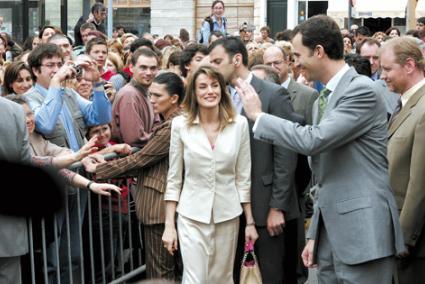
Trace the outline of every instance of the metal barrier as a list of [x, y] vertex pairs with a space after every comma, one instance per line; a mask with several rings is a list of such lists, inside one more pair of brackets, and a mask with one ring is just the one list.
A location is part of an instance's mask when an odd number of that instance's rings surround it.
[[[109, 197], [100, 196], [83, 189], [70, 189], [71, 193], [67, 195], [64, 210], [55, 214], [50, 220], [40, 219], [28, 219], [30, 253], [26, 256], [28, 265], [23, 265], [23, 283], [30, 283], [124, 283], [130, 279], [141, 274], [145, 271], [142, 233], [141, 228], [135, 214], [134, 195], [134, 184], [127, 176], [108, 180], [109, 183], [118, 184], [123, 188], [128, 188], [121, 196], [114, 193]], [[76, 163], [70, 167], [83, 175], [83, 169], [81, 163]], [[107, 154], [104, 159], [110, 160], [117, 157], [117, 154]], [[86, 175], [90, 180], [92, 175]], [[139, 150], [134, 147], [133, 152]]]

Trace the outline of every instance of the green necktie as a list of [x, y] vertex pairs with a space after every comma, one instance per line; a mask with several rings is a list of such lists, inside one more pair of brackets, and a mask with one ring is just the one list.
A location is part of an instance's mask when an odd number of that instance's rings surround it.
[[318, 98], [319, 108], [318, 119], [319, 123], [321, 119], [326, 108], [329, 94], [332, 92], [332, 91], [326, 88], [323, 88], [320, 92], [320, 94]]

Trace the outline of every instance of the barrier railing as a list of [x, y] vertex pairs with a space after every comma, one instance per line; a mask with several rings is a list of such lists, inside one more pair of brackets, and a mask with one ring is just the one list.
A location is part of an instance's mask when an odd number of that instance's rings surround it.
[[[97, 195], [84, 189], [69, 188], [69, 193], [66, 197], [65, 208], [48, 219], [28, 219], [29, 241], [29, 254], [24, 257], [22, 274], [24, 283], [123, 283], [135, 277], [139, 277], [145, 270], [143, 251], [143, 235], [135, 214], [134, 196], [135, 184], [134, 179], [127, 177], [120, 177], [106, 181], [120, 186], [123, 190], [121, 195], [114, 193], [109, 197]], [[92, 179], [91, 175], [85, 173], [81, 163], [76, 163], [69, 168]], [[106, 160], [117, 158], [117, 154], [109, 154], [104, 156]], [[134, 147], [133, 152], [139, 150]]]

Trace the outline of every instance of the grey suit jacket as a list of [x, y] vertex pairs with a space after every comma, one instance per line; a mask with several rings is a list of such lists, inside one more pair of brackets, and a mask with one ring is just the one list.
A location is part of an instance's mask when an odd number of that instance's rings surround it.
[[393, 255], [404, 251], [404, 243], [400, 227], [396, 205], [390, 188], [386, 155], [387, 133], [387, 120], [385, 106], [373, 83], [368, 77], [358, 75], [353, 68], [344, 74], [329, 100], [321, 122], [317, 123], [317, 101], [313, 108], [314, 126], [303, 126], [265, 114], [258, 121], [254, 137], [276, 145], [280, 145], [311, 157], [312, 163], [312, 170], [317, 180], [313, 220], [306, 238], [318, 240], [320, 220], [324, 223], [334, 253], [346, 264], [357, 264]]
[[[300, 214], [295, 186], [295, 182], [294, 178], [297, 161], [297, 154], [293, 151], [254, 139], [252, 130], [253, 122], [249, 120], [249, 125], [251, 148], [251, 159], [252, 163], [251, 178], [251, 201], [254, 220], [258, 226], [266, 226], [268, 213], [270, 208], [277, 208], [285, 211], [285, 219], [289, 220], [297, 218]], [[262, 112], [269, 113], [290, 120], [294, 120], [296, 116], [290, 103], [290, 98], [284, 88], [278, 85], [267, 82], [253, 76], [251, 84], [259, 95], [262, 103]], [[244, 110], [241, 115], [245, 115]]]
[[312, 125], [312, 111], [313, 105], [319, 94], [315, 89], [309, 87], [298, 83], [291, 78], [287, 89], [290, 96], [293, 107], [295, 112], [303, 116], [307, 124]]
[[400, 98], [400, 95], [396, 93], [390, 91], [387, 86], [385, 81], [383, 80], [378, 80], [373, 82], [377, 85], [378, 91], [378, 93], [382, 95], [384, 103], [385, 103], [386, 110], [389, 116], [391, 116], [396, 109]]
[[[22, 107], [17, 104], [0, 97], [0, 134], [1, 138], [0, 145], [0, 159], [12, 162], [17, 162], [30, 163], [31, 159], [28, 142], [28, 135], [26, 125], [25, 115]], [[22, 255], [28, 252], [28, 242], [27, 227], [25, 218], [5, 216], [0, 214], [0, 257], [10, 257]], [[3, 189], [5, 190], [14, 190], [13, 189]]]

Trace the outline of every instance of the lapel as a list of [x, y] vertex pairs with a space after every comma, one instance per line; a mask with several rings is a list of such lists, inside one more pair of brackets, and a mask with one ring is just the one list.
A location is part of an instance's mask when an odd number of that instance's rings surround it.
[[296, 85], [294, 80], [292, 79], [290, 79], [290, 82], [289, 82], [287, 90], [290, 96], [291, 100], [291, 102], [293, 102], [295, 97], [296, 97], [296, 94], [298, 90], [297, 85]]
[[388, 138], [390, 138], [395, 132], [410, 115], [412, 111], [412, 109], [418, 102], [423, 96], [425, 93], [425, 85], [419, 89], [408, 101], [404, 107], [402, 107], [401, 111], [395, 117], [389, 126]]
[[[354, 78], [358, 75], [354, 68], [352, 66], [341, 78], [339, 82], [334, 91], [333, 91], [325, 109], [322, 119], [327, 116], [328, 112], [335, 108], [338, 101], [345, 93], [345, 91]], [[317, 120], [318, 118], [318, 109], [315, 110], [316, 114], [314, 120], [315, 124], [319, 123], [318, 122]], [[318, 108], [317, 100], [316, 99], [315, 108]]]

